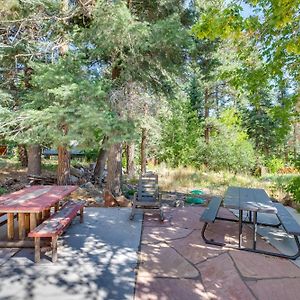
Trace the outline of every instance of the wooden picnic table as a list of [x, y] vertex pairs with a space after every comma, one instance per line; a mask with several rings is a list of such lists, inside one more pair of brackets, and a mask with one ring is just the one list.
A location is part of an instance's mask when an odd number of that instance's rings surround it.
[[16, 213], [18, 217], [18, 232], [19, 240], [24, 240], [26, 235], [26, 230], [32, 230], [44, 220], [50, 216], [51, 207], [54, 207], [57, 212], [59, 201], [77, 189], [77, 186], [53, 186], [31, 186], [15, 192], [0, 197], [0, 213], [7, 214], [7, 236], [8, 240], [14, 240], [14, 217]]

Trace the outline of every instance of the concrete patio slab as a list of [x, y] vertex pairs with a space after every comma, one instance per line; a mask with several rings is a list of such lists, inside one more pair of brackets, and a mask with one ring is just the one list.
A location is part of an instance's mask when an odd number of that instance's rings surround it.
[[34, 253], [32, 249], [24, 249], [18, 252], [0, 267], [0, 299], [61, 299], [65, 300], [100, 299], [132, 299], [134, 294], [135, 276], [135, 270], [137, 263], [137, 253], [140, 242], [141, 229], [142, 223], [140, 218], [136, 218], [134, 222], [128, 220], [130, 209], [102, 208], [87, 208], [85, 212], [85, 222], [81, 225], [77, 219], [61, 238], [58, 253], [58, 262], [53, 265], [48, 255], [43, 255], [41, 264], [33, 264]]

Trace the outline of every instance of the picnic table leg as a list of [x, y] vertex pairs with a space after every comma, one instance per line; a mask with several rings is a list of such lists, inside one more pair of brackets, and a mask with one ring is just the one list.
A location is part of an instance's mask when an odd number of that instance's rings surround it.
[[249, 222], [252, 222], [252, 211], [249, 211]]
[[242, 246], [242, 234], [243, 218], [243, 210], [239, 210], [239, 248], [243, 247]]
[[9, 240], [12, 240], [14, 237], [14, 213], [7, 213], [7, 236]]
[[37, 227], [37, 220], [36, 215], [38, 214], [34, 213], [30, 213], [30, 231]]
[[25, 214], [23, 213], [18, 213], [18, 223], [19, 239], [24, 240], [25, 238], [25, 232], [26, 234], [25, 227]]
[[81, 208], [80, 211], [80, 223], [83, 223], [83, 216], [84, 208]]
[[40, 262], [41, 251], [40, 246], [40, 237], [35, 237], [35, 262], [38, 263]]
[[47, 209], [43, 211], [43, 220], [45, 220], [49, 218], [50, 216], [50, 209]]
[[42, 212], [40, 212], [36, 214], [36, 218], [37, 226], [41, 224], [42, 222]]
[[257, 232], [257, 212], [253, 212], [253, 227], [254, 225], [253, 232], [253, 249], [256, 250]]
[[31, 214], [27, 213], [25, 215], [25, 228], [26, 232], [29, 232], [30, 228], [30, 215]]
[[52, 261], [53, 263], [57, 261], [57, 236], [53, 236], [52, 239]]

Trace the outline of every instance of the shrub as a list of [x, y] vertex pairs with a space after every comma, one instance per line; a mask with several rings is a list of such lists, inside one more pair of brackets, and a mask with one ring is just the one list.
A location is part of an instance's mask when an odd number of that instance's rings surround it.
[[0, 187], [0, 195], [7, 193], [8, 191], [6, 188], [2, 187]]
[[298, 203], [300, 203], [300, 176], [296, 176], [298, 177], [294, 177], [287, 186], [286, 189], [286, 191], [290, 193], [292, 196], [294, 201]]
[[274, 157], [267, 159], [266, 164], [267, 167], [270, 173], [277, 173], [279, 170], [284, 168], [284, 161], [281, 159]]

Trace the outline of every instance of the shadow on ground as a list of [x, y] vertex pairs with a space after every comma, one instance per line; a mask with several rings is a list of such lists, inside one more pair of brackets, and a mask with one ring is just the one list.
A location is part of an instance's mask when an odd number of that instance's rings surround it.
[[142, 224], [140, 216], [134, 222], [128, 221], [130, 210], [126, 209], [87, 208], [85, 214], [85, 222], [81, 225], [77, 219], [61, 239], [58, 251], [58, 262], [54, 264], [50, 261], [51, 253], [42, 256], [41, 264], [33, 264], [34, 253], [32, 249], [22, 249], [0, 266], [0, 299], [10, 300], [21, 299], [61, 299], [65, 300], [88, 299], [133, 299], [135, 280], [135, 270], [137, 263], [137, 253], [140, 241], [141, 228]]

